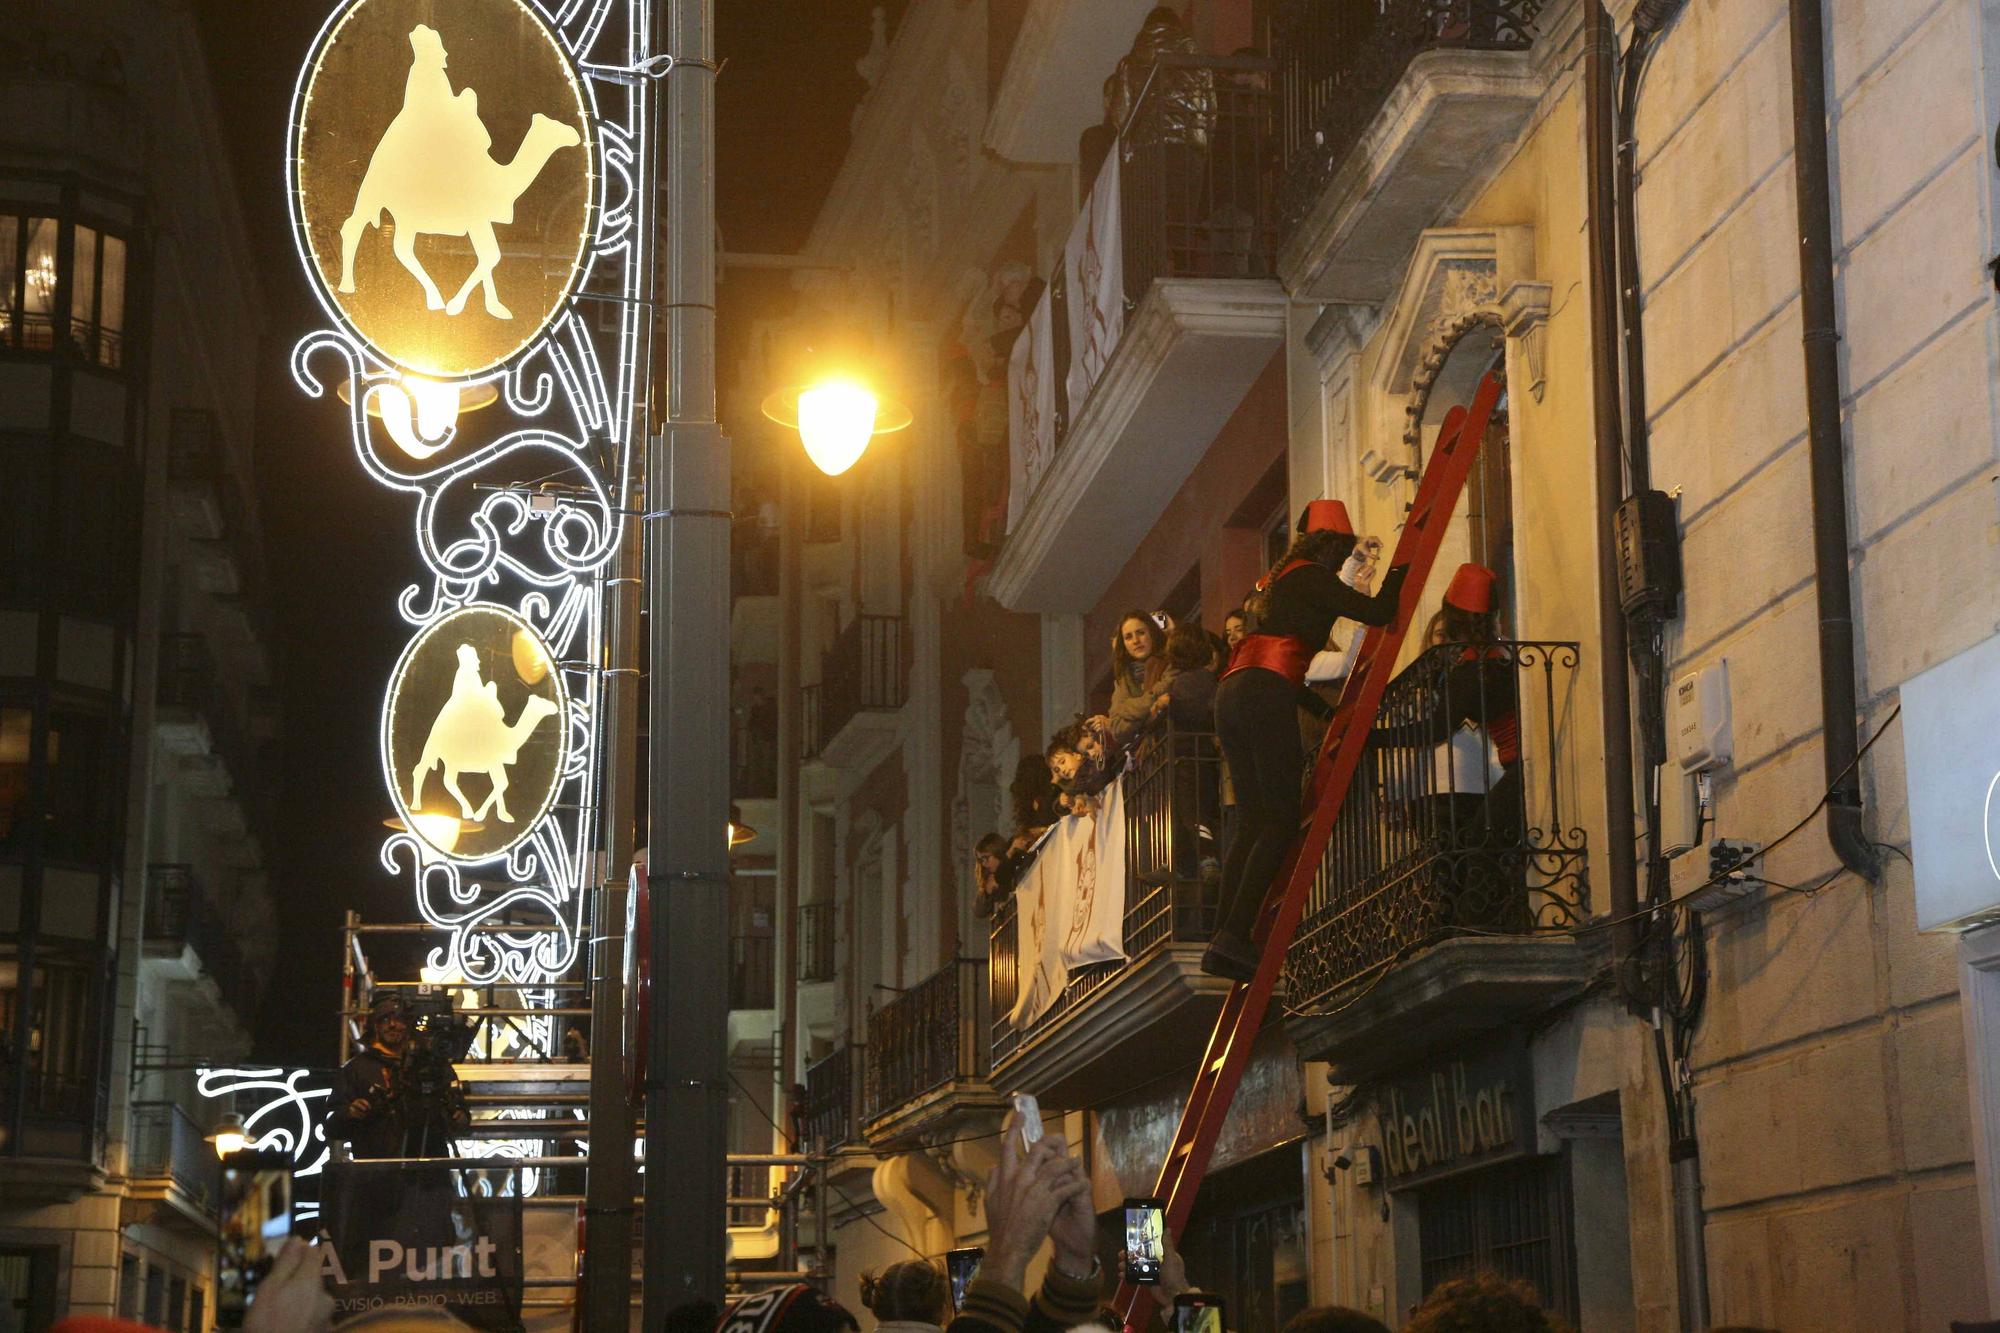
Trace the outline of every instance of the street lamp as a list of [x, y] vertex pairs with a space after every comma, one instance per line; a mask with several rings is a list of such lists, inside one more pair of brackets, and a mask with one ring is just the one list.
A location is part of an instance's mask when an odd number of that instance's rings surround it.
[[761, 409], [769, 419], [798, 430], [806, 452], [818, 468], [829, 477], [843, 474], [859, 459], [874, 435], [891, 433], [908, 427], [914, 418], [909, 408], [896, 400], [883, 398], [861, 381], [850, 376], [830, 375], [806, 385], [782, 389], [766, 397]]
[[407, 821], [398, 815], [382, 820], [384, 826], [393, 830], [415, 833], [423, 845], [420, 849], [427, 864], [440, 859], [435, 853], [449, 854], [454, 851], [461, 834], [483, 830], [485, 825], [479, 822], [463, 820], [457, 816], [441, 812], [418, 811]]
[[[489, 380], [466, 385], [405, 372], [392, 383], [378, 383], [366, 397], [366, 413], [381, 420], [394, 443], [413, 459], [421, 461], [445, 447], [460, 416], [495, 403], [500, 395], [496, 384]], [[337, 392], [342, 401], [352, 403], [355, 382], [350, 378], [339, 385]]]
[[243, 1151], [249, 1142], [249, 1138], [243, 1117], [232, 1110], [224, 1114], [205, 1138], [213, 1147], [218, 1157], [225, 1159], [236, 1153]]

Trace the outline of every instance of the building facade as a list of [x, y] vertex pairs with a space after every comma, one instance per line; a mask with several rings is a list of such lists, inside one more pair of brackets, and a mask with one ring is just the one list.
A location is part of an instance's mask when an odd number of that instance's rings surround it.
[[[1215, 908], [1203, 837], [1224, 827], [1213, 737], [1194, 729], [1144, 735], [1124, 775], [1123, 957], [1066, 969], [1052, 999], [1022, 1005], [1033, 963], [1013, 901], [976, 918], [972, 845], [1017, 823], [1006, 796], [1020, 759], [1109, 695], [1112, 638], [1132, 608], [1221, 629], [1312, 498], [1341, 498], [1361, 530], [1393, 543], [1443, 422], [1490, 374], [1505, 386], [1417, 625], [1460, 560], [1500, 575], [1500, 657], [1512, 679], [1523, 814], [1481, 870], [1432, 814], [1448, 791], [1392, 724], [1422, 714], [1441, 659], [1414, 635], [1382, 716], [1386, 732], [1342, 816], [1184, 1247], [1195, 1281], [1227, 1292], [1235, 1326], [1270, 1329], [1306, 1303], [1348, 1303], [1397, 1324], [1437, 1281], [1478, 1266], [1519, 1274], [1583, 1329], [1676, 1329], [1684, 1318], [1781, 1328], [1942, 1329], [2000, 1302], [1990, 1072], [1992, 946], [1920, 918], [1897, 706], [1906, 681], [1995, 634], [1994, 210], [1992, 16], [1967, 0], [1611, 3], [1606, 94], [1592, 85], [1590, 14], [1573, 0], [1391, 0], [1387, 5], [1194, 0], [1161, 18], [1132, 0], [916, 0], [872, 55], [852, 147], [808, 249], [833, 269], [801, 283], [801, 315], [764, 333], [744, 381], [782, 384], [837, 327], [907, 399], [917, 421], [836, 480], [775, 467], [777, 578], [737, 612], [778, 709], [772, 1106], [790, 1106], [781, 1140], [835, 1153], [830, 1233], [817, 1239], [846, 1300], [860, 1272], [982, 1240], [979, 1191], [1007, 1093], [1029, 1090], [1089, 1158], [1101, 1211], [1151, 1189], [1224, 986], [1196, 966]], [[1795, 122], [1795, 70], [1817, 68], [1826, 86], [1842, 487], [1852, 627], [1823, 650]], [[1660, 491], [1683, 576], [1675, 605], [1645, 619], [1620, 614], [1601, 479], [1613, 499]], [[1632, 155], [1627, 281], [1644, 348], [1625, 374], [1612, 283], [1592, 280], [1594, 155], [1617, 197], [1618, 150]], [[1818, 678], [1824, 651], [1852, 653], [1862, 757], [1828, 765]], [[1703, 757], [1667, 723], [1685, 679], [1728, 702], [1729, 746]], [[1865, 875], [1830, 846], [1822, 797], [1858, 773]], [[1794, 10], [1823, 10], [1824, 41], [1794, 65]]]
[[20, 1328], [43, 1329], [65, 1314], [121, 1314], [169, 1329], [204, 1330], [211, 1322], [218, 1164], [194, 1093], [194, 1065], [246, 1055], [257, 997], [274, 964], [275, 928], [262, 857], [275, 794], [258, 753], [274, 729], [252, 449], [259, 296], [194, 19], [184, 7], [36, 5], [9, 17], [0, 64], [0, 544], [0, 1004], [0, 1297]]

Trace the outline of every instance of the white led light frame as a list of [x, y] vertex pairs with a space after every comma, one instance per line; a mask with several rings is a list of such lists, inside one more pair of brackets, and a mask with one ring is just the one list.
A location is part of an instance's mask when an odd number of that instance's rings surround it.
[[[303, 187], [299, 177], [307, 110], [324, 58], [346, 25], [372, 0], [349, 0], [331, 13], [318, 32], [295, 84], [288, 125], [286, 161], [286, 193], [295, 246], [305, 264], [313, 291], [322, 309], [352, 341], [364, 346], [383, 364], [394, 364], [393, 354], [363, 334], [329, 290], [306, 220]], [[599, 158], [597, 106], [575, 51], [563, 41], [540, 6], [526, 0], [487, 0], [496, 7], [506, 6], [537, 23], [563, 65], [566, 79], [585, 121], [582, 132], [589, 188], [585, 216], [576, 254], [571, 257], [565, 288], [544, 325], [511, 352], [484, 366], [459, 375], [435, 376], [441, 380], [467, 386], [490, 381], [493, 372], [525, 355], [572, 301], [587, 274], [593, 224], [603, 207], [603, 176], [598, 167]]]
[[502, 428], [476, 447], [459, 449], [455, 432], [423, 460], [412, 460], [366, 410], [370, 396], [399, 385], [405, 371], [355, 333], [329, 299], [303, 232], [292, 153], [303, 97], [319, 52], [358, 0], [348, 0], [328, 16], [295, 85], [286, 170], [296, 245], [328, 325], [301, 338], [292, 355], [293, 378], [306, 395], [320, 399], [350, 380], [346, 416], [354, 454], [371, 478], [413, 500], [413, 533], [423, 572], [396, 599], [400, 616], [417, 634], [465, 607], [488, 604], [517, 614], [539, 635], [565, 688], [566, 759], [548, 810], [504, 855], [475, 867], [443, 855], [413, 833], [398, 830], [383, 841], [380, 860], [391, 873], [408, 876], [420, 916], [445, 937], [426, 959], [430, 966], [454, 969], [470, 984], [543, 985], [574, 967], [587, 926], [588, 890], [602, 874], [597, 821], [606, 641], [604, 579], [633, 527], [635, 445], [645, 406], [645, 246], [653, 224], [646, 138], [657, 87], [629, 72], [653, 56], [648, 0], [488, 0], [536, 16], [575, 71], [589, 114], [594, 229], [565, 301], [523, 349], [500, 365], [457, 383], [495, 385]]

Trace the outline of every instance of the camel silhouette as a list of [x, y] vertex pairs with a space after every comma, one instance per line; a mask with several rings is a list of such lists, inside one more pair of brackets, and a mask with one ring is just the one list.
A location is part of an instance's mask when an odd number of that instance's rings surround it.
[[[446, 72], [447, 56], [438, 32], [421, 23], [409, 34], [413, 55], [402, 106], [375, 148], [357, 194], [353, 211], [341, 227], [342, 263], [338, 292], [354, 293], [354, 253], [366, 228], [380, 225], [385, 211], [394, 218], [392, 251], [422, 286], [428, 309], [459, 315], [475, 285], [482, 287], [486, 312], [497, 319], [512, 319], [512, 312], [499, 300], [492, 274], [502, 254], [493, 227], [513, 221], [515, 201], [528, 189], [555, 151], [581, 143], [578, 129], [536, 112], [511, 162], [500, 164], [490, 154], [491, 138], [479, 116], [475, 91], [469, 88], [453, 94]], [[477, 265], [448, 303], [414, 252], [419, 234], [469, 237]]]
[[[432, 769], [442, 765], [444, 787], [458, 802], [465, 820], [478, 821], [492, 810], [501, 822], [515, 823], [503, 800], [509, 782], [506, 770], [540, 722], [558, 711], [556, 703], [540, 696], [529, 696], [513, 724], [506, 724], [495, 683], [483, 681], [477, 652], [470, 644], [462, 644], [455, 650], [459, 662], [451, 693], [430, 728], [420, 760], [413, 770], [409, 806], [413, 811], [421, 808], [424, 783]], [[486, 801], [475, 811], [459, 784], [459, 776], [466, 772], [485, 773], [492, 785]]]

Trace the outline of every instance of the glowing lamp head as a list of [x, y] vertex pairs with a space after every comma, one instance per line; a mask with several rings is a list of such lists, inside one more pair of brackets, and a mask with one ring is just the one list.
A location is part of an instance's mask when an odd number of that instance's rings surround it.
[[879, 403], [875, 395], [856, 382], [833, 379], [801, 391], [798, 400], [798, 426], [806, 452], [821, 472], [836, 477], [851, 468], [864, 452], [875, 430]]
[[436, 811], [417, 811], [407, 820], [401, 817], [393, 817], [383, 820], [384, 826], [416, 835], [426, 863], [435, 862], [440, 854], [448, 855], [454, 852], [463, 833], [480, 831], [485, 827], [483, 823], [464, 820], [454, 814]]
[[219, 1158], [227, 1158], [242, 1151], [248, 1146], [249, 1138], [242, 1116], [234, 1111], [223, 1115], [207, 1138], [214, 1148]]

